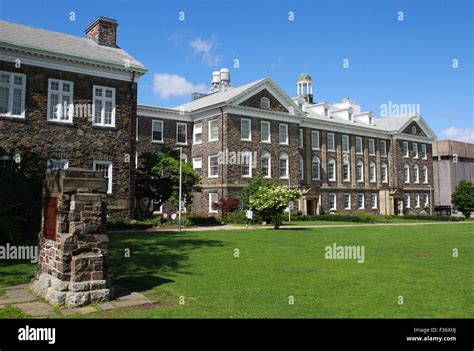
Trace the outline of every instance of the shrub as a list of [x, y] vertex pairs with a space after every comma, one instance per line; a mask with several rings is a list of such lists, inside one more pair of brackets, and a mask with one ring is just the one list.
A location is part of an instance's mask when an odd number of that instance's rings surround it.
[[[233, 212], [229, 213], [222, 218], [222, 221], [227, 224], [245, 224], [246, 222], [245, 211], [243, 210], [238, 210]], [[258, 223], [257, 220], [256, 223]]]
[[232, 198], [221, 198], [216, 205], [216, 206], [223, 214], [225, 216], [239, 209], [240, 202], [238, 199]]
[[201, 226], [208, 226], [219, 225], [222, 223], [215, 217], [211, 217], [193, 216], [189, 216], [188, 218], [190, 222], [194, 225]]
[[463, 214], [467, 218], [469, 218], [474, 210], [474, 183], [467, 181], [463, 180], [459, 182], [459, 183], [455, 190], [452, 194], [452, 202]]

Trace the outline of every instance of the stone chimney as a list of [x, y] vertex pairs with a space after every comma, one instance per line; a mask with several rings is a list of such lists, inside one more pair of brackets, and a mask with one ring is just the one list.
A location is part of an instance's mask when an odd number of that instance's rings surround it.
[[102, 17], [98, 17], [85, 31], [87, 39], [92, 39], [100, 45], [112, 47], [117, 47], [117, 28], [118, 24], [116, 20], [100, 16]]

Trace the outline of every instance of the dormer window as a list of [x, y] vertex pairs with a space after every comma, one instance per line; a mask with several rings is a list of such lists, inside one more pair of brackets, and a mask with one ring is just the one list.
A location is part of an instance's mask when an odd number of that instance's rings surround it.
[[415, 135], [417, 134], [417, 130], [416, 126], [412, 126], [411, 128], [411, 132], [414, 136]]
[[260, 100], [260, 108], [266, 110], [270, 110], [270, 100], [266, 97], [262, 97]]

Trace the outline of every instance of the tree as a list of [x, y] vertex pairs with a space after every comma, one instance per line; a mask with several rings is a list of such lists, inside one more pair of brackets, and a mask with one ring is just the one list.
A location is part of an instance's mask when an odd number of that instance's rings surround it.
[[264, 178], [260, 173], [252, 179], [241, 193], [241, 202], [244, 209], [247, 209], [249, 206], [251, 196], [257, 192], [261, 187], [273, 187], [279, 184], [271, 179]]
[[282, 214], [284, 209], [288, 207], [289, 203], [298, 199], [301, 195], [300, 191], [295, 189], [290, 189], [286, 186], [274, 186], [272, 187], [260, 187], [257, 191], [250, 199], [250, 207], [254, 210], [261, 214], [265, 213], [266, 215], [270, 216], [275, 230], [280, 228], [282, 221]]
[[222, 198], [217, 202], [216, 207], [222, 211], [223, 216], [225, 216], [235, 211], [239, 208], [240, 202], [238, 199], [232, 198]]
[[466, 218], [469, 218], [471, 214], [474, 210], [474, 184], [469, 181], [461, 180], [455, 190], [452, 194], [451, 198], [451, 202], [461, 211]]
[[[136, 180], [136, 197], [143, 206], [137, 206], [138, 211], [137, 216], [140, 218], [150, 217], [152, 213], [151, 208], [151, 200], [159, 207], [166, 202], [170, 202], [173, 206], [178, 206], [179, 200], [179, 172], [180, 164], [178, 151], [168, 148], [164, 148], [158, 153], [145, 153], [140, 156], [141, 166], [137, 169]], [[192, 193], [202, 191], [201, 184], [201, 176], [193, 169], [192, 164], [182, 161], [182, 195], [186, 205], [192, 204]]]

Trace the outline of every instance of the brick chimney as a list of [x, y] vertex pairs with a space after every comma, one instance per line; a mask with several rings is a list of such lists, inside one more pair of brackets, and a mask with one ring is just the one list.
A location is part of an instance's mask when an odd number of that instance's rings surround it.
[[100, 16], [102, 17], [98, 17], [85, 31], [87, 39], [92, 39], [100, 45], [112, 47], [117, 47], [117, 28], [118, 24], [116, 20]]

